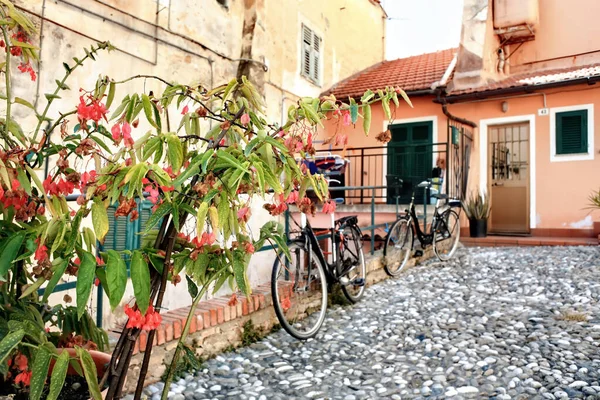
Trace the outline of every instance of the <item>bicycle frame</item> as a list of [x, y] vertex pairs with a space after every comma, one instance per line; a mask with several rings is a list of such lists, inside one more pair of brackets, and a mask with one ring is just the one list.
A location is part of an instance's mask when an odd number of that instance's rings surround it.
[[327, 262], [327, 260], [318, 242], [318, 239], [313, 230], [305, 214], [301, 214], [301, 223], [302, 231], [300, 237], [304, 242], [307, 247], [307, 253], [309, 257], [309, 271], [308, 272], [310, 277], [310, 268], [312, 268], [312, 263], [310, 262], [310, 258], [313, 254], [311, 250], [315, 249], [315, 253], [324, 267], [328, 284], [336, 283], [338, 280], [335, 276], [335, 269], [339, 261], [339, 256], [337, 253], [337, 244], [334, 217], [331, 213], [331, 228], [329, 228], [329, 235], [328, 235], [332, 242], [332, 263]]
[[437, 199], [434, 210], [434, 213], [428, 233], [426, 226], [422, 231], [416, 212], [414, 202], [415, 196], [413, 192], [412, 196], [411, 201], [409, 208], [406, 212], [414, 222], [413, 227], [414, 225], [415, 232], [419, 241], [423, 247], [431, 245], [433, 241], [434, 232], [438, 229], [438, 224], [440, 220], [440, 216], [447, 210], [459, 205], [452, 205], [451, 200], [448, 204], [448, 208], [445, 208], [440, 214], [440, 204], [439, 206], [440, 199]]

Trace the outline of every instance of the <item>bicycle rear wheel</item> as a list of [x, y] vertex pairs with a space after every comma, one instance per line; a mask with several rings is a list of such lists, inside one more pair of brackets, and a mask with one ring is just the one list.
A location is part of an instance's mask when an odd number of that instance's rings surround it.
[[401, 218], [393, 224], [387, 236], [383, 251], [384, 259], [384, 268], [387, 274], [393, 277], [398, 276], [405, 268], [413, 247], [414, 238], [412, 225], [410, 220], [406, 218]]
[[366, 265], [363, 252], [361, 236], [359, 230], [354, 226], [346, 226], [343, 231], [345, 247], [343, 251], [340, 255], [342, 261], [338, 267], [338, 277], [348, 279], [348, 282], [341, 282], [341, 289], [345, 296], [351, 303], [355, 303], [360, 300], [364, 293], [366, 284]]
[[457, 248], [460, 236], [460, 223], [458, 214], [453, 210], [448, 210], [443, 213], [433, 236], [433, 248], [436, 255], [440, 261], [447, 261], [453, 256]]
[[275, 260], [272, 273], [271, 288], [275, 312], [281, 325], [289, 334], [298, 339], [305, 340], [316, 335], [324, 321], [327, 305], [327, 282], [324, 268], [314, 252], [308, 253], [303, 242], [294, 242], [289, 245], [292, 260], [288, 260], [283, 252], [279, 252]]

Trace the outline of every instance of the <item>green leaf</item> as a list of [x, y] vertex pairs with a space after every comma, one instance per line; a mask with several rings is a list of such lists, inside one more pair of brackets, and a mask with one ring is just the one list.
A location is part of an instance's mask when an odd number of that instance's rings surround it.
[[0, 343], [0, 364], [3, 364], [11, 353], [14, 348], [20, 343], [26, 333], [22, 329], [16, 330], [18, 331], [11, 332], [4, 337]]
[[352, 124], [355, 124], [358, 118], [358, 106], [355, 102], [351, 102], [353, 103], [350, 106], [350, 110], [351, 120]]
[[402, 97], [408, 105], [412, 108], [413, 108], [413, 105], [411, 101], [406, 93], [403, 89], [398, 88], [397, 91]]
[[146, 94], [142, 94], [142, 102], [144, 111], [146, 118], [151, 125], [156, 128], [158, 128], [153, 116], [152, 104], [149, 98]]
[[23, 105], [33, 110], [35, 110], [34, 106], [28, 101], [19, 97], [15, 97], [14, 102], [15, 103]]
[[210, 205], [206, 202], [202, 202], [199, 207], [197, 213], [197, 237], [200, 238], [204, 230], [205, 224], [209, 206]]
[[5, 281], [7, 273], [18, 254], [22, 244], [25, 236], [25, 232], [21, 232], [5, 240], [0, 248], [0, 281]]
[[109, 297], [111, 308], [114, 310], [120, 303], [125, 291], [127, 282], [127, 267], [125, 262], [115, 250], [110, 250], [107, 252], [108, 258], [106, 264], [106, 268], [107, 284], [110, 295]]
[[221, 228], [225, 226], [228, 222], [229, 214], [229, 203], [226, 196], [222, 194], [218, 205], [218, 218], [219, 228]]
[[387, 97], [383, 97], [381, 100], [381, 102], [384, 112], [385, 115], [387, 120], [391, 119], [391, 112], [390, 107], [389, 100]]
[[70, 90], [70, 87], [63, 82], [62, 82], [57, 79], [55, 79], [55, 83], [57, 84], [57, 88], [58, 87], [62, 90]]
[[256, 170], [256, 175], [259, 187], [260, 193], [265, 193], [265, 178], [264, 169], [262, 163], [259, 162], [253, 163]]
[[40, 277], [23, 292], [19, 298], [20, 299], [26, 298], [27, 297], [38, 290], [46, 280], [44, 277]]
[[116, 90], [116, 85], [114, 81], [111, 81], [109, 85], [109, 92], [107, 98], [105, 107], [107, 108], [105, 109], [109, 109], [113, 102]]
[[95, 199], [94, 203], [93, 203], [91, 208], [92, 214], [92, 222], [95, 233], [98, 241], [102, 243], [104, 242], [104, 238], [109, 230], [109, 224], [108, 215], [106, 210], [103, 205], [99, 199]]
[[195, 299], [198, 295], [198, 287], [186, 273], [186, 276], [188, 291], [191, 297]]
[[134, 250], [131, 261], [131, 282], [132, 280], [137, 305], [144, 316], [149, 306], [150, 296], [150, 277], [149, 268], [142, 254], [139, 250]]
[[63, 276], [64, 272], [65, 272], [68, 265], [68, 260], [57, 259], [60, 260], [56, 267], [53, 271], [52, 277], [45, 289], [42, 300], [43, 303], [47, 302], [48, 297], [54, 290], [59, 281]]
[[241, 170], [244, 172], [248, 172], [248, 170], [243, 167], [239, 160], [238, 160], [230, 154], [223, 150], [219, 149], [217, 152], [217, 157], [224, 162], [229, 165], [233, 167]]
[[369, 134], [371, 122], [371, 106], [367, 104], [367, 105], [364, 106], [363, 113], [363, 129], [367, 137]]
[[45, 96], [48, 101], [51, 101], [55, 99], [60, 99], [62, 98], [58, 95], [49, 93], [46, 93]]
[[283, 189], [279, 180], [273, 173], [270, 169], [265, 169], [264, 172], [266, 182], [269, 184], [276, 194], [278, 194], [283, 193]]
[[146, 227], [145, 228], [144, 233], [147, 233], [155, 227], [158, 222], [172, 210], [172, 204], [165, 201], [154, 211], [146, 223]]
[[172, 167], [174, 172], [178, 172], [180, 170], [183, 163], [183, 147], [181, 141], [176, 135], [172, 134], [167, 136], [167, 141], [168, 149], [167, 154], [169, 162]]
[[370, 90], [367, 90], [361, 98], [361, 103], [366, 103], [372, 99], [373, 99], [374, 95], [375, 95], [373, 91], [369, 89]]
[[144, 161], [148, 159], [151, 155], [163, 148], [162, 147], [162, 139], [159, 137], [151, 137], [144, 146], [142, 150], [143, 154], [143, 159]]
[[250, 287], [247, 276], [246, 271], [246, 264], [242, 255], [241, 257], [237, 251], [233, 258], [233, 269], [236, 282], [238, 287], [246, 296], [250, 296]]
[[69, 353], [66, 351], [62, 351], [58, 357], [54, 365], [51, 377], [49, 388], [49, 393], [46, 400], [57, 400], [60, 393], [64, 384], [69, 364]]
[[86, 381], [88, 384], [89, 390], [91, 395], [94, 400], [102, 400], [102, 396], [99, 388], [98, 381], [98, 376], [96, 366], [89, 352], [79, 347], [76, 347], [76, 351], [81, 361]]
[[78, 274], [76, 284], [76, 293], [77, 297], [76, 301], [78, 318], [80, 319], [84, 313], [91, 291], [95, 277], [96, 263], [96, 257], [91, 253], [84, 251], [82, 259], [78, 270]]
[[35, 359], [33, 364], [30, 385], [30, 400], [39, 400], [41, 397], [45, 382], [47, 378], [51, 356], [50, 350], [45, 346], [40, 346], [35, 353]]

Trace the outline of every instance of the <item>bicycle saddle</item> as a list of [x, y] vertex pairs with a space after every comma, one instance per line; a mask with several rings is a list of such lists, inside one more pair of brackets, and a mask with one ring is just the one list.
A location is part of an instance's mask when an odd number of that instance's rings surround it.
[[357, 225], [358, 223], [358, 221], [357, 216], [348, 216], [337, 219], [335, 222], [336, 224], [345, 225], [343, 224], [352, 225]]

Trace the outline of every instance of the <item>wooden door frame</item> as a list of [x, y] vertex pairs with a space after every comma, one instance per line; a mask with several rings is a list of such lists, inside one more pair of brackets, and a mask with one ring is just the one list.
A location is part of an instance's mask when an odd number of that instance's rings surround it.
[[[438, 137], [438, 117], [435, 115], [421, 117], [402, 119], [395, 119], [390, 121], [384, 120], [383, 125], [383, 130], [384, 132], [390, 129], [391, 126], [395, 125], [399, 125], [423, 122], [432, 122], [432, 142], [433, 144], [437, 143]], [[387, 186], [386, 176], [388, 171], [387, 170], [388, 161], [387, 158], [388, 151], [387, 149], [388, 145], [386, 142], [386, 151], [382, 161], [382, 172], [383, 170], [382, 179], [382, 185]], [[387, 199], [387, 189], [384, 189], [382, 193], [383, 197]], [[436, 161], [434, 158], [432, 161], [432, 168], [436, 167]]]
[[529, 161], [530, 165], [529, 188], [529, 229], [535, 229], [537, 224], [536, 203], [536, 130], [535, 126], [536, 118], [536, 114], [528, 114], [526, 115], [487, 119], [480, 120], [479, 127], [480, 132], [479, 137], [480, 141], [479, 146], [480, 157], [479, 158], [479, 188], [482, 193], [491, 193], [488, 178], [488, 158], [489, 148], [488, 130], [490, 126], [517, 123], [529, 123]]

